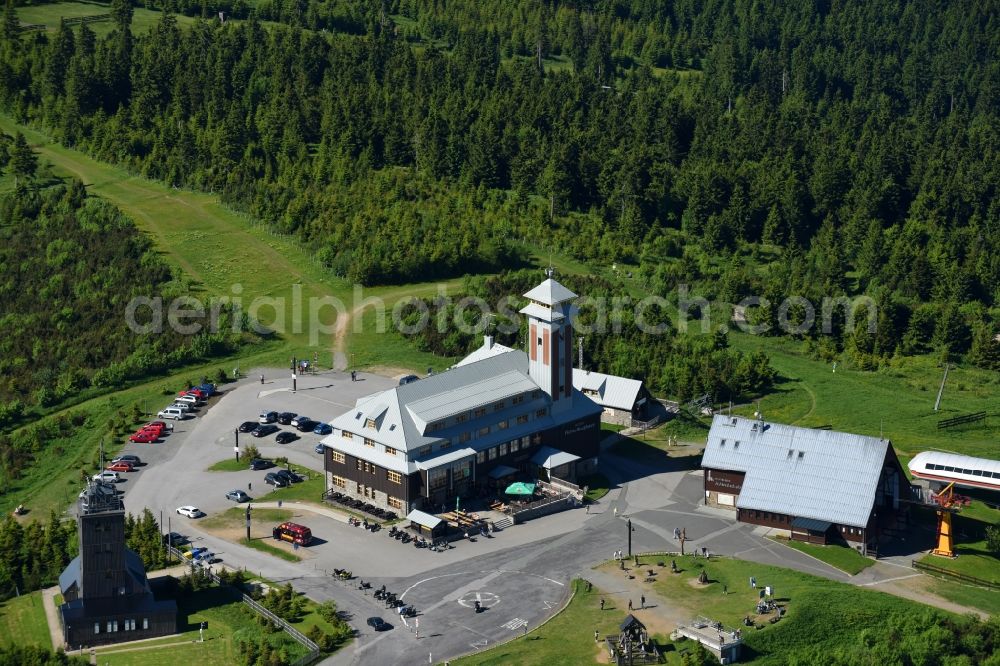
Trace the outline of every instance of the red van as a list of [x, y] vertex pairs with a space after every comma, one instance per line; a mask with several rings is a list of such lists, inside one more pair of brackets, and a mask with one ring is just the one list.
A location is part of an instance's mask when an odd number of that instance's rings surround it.
[[273, 528], [272, 535], [274, 539], [281, 540], [305, 546], [310, 545], [312, 538], [312, 534], [310, 528], [291, 522], [285, 522]]

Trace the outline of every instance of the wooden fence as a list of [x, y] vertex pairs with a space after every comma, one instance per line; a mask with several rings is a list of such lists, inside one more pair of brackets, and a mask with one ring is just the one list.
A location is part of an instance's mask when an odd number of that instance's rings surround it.
[[915, 560], [911, 560], [911, 565], [916, 569], [930, 573], [991, 589], [1000, 590], [1000, 583], [982, 579], [972, 576]]
[[[216, 574], [206, 570], [205, 574], [215, 583], [232, 594], [234, 598], [238, 599], [260, 615], [266, 618], [285, 631], [291, 638], [305, 647], [309, 652], [301, 658], [293, 663], [292, 666], [304, 666], [313, 662], [320, 656], [321, 652], [318, 645], [287, 622], [266, 608], [251, 597], [232, 585], [223, 582]], [[182, 562], [186, 562], [183, 551], [168, 545], [167, 549], [170, 554], [176, 557]], [[192, 560], [192, 569], [194, 564]]]
[[937, 429], [943, 429], [967, 423], [970, 423], [986, 419], [987, 413], [984, 411], [974, 413], [942, 420], [937, 423]]

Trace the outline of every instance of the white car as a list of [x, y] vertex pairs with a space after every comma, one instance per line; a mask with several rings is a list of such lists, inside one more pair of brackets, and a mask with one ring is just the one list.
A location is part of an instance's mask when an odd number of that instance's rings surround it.
[[175, 402], [189, 403], [193, 405], [200, 402], [197, 396], [191, 395], [184, 395], [176, 397]]
[[182, 410], [182, 412], [187, 413], [193, 410], [195, 406], [191, 403], [185, 402], [176, 402], [169, 406], [175, 408]]
[[196, 518], [200, 517], [204, 515], [202, 511], [196, 507], [192, 506], [183, 506], [176, 509], [177, 514], [191, 518]]
[[105, 471], [95, 475], [91, 478], [95, 481], [111, 483], [117, 483], [120, 479], [119, 473], [115, 472]]

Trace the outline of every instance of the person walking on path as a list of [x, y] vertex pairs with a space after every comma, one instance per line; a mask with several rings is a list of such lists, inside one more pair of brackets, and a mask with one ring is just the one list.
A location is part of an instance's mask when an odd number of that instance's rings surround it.
[[726, 584], [723, 584], [723, 594], [726, 595], [728, 594], [728, 588]]
[[606, 599], [602, 598], [600, 600], [600, 609], [602, 612], [605, 608], [605, 600]]
[[251, 491], [252, 489], [252, 482], [248, 482], [248, 491]]
[[756, 589], [756, 581], [755, 577], [751, 576], [750, 579], [750, 585], [752, 589]]
[[599, 633], [597, 629], [595, 629], [594, 634], [595, 643], [598, 642], [599, 642]]
[[644, 609], [645, 607], [645, 596], [643, 595], [641, 595], [640, 600], [640, 605], [641, 609]]
[[613, 509], [613, 514], [616, 518], [618, 514], [618, 509], [616, 505]]
[[631, 599], [629, 599], [628, 602], [628, 610], [629, 612], [633, 611], [633, 604]]

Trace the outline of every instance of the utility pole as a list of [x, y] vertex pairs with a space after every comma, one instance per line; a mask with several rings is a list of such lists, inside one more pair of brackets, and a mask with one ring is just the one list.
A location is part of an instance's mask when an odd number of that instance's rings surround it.
[[251, 506], [249, 502], [248, 503], [245, 511], [246, 521], [246, 538], [248, 542], [250, 541], [251, 527]]
[[627, 537], [628, 551], [628, 557], [631, 558], [632, 556], [632, 527], [631, 518], [627, 518], [627, 527], [628, 533]]
[[934, 407], [934, 411], [939, 411], [941, 401], [945, 384], [951, 364], [946, 361], [945, 365], [943, 377], [941, 383], [936, 399]]
[[235, 439], [234, 448], [235, 458], [236, 462], [239, 462], [239, 429], [235, 427], [234, 432]]
[[583, 343], [584, 339], [582, 336], [578, 338], [578, 365], [580, 370], [583, 371]]
[[681, 548], [681, 556], [685, 555], [685, 543], [687, 539], [686, 536], [686, 528], [682, 528], [679, 540]]

